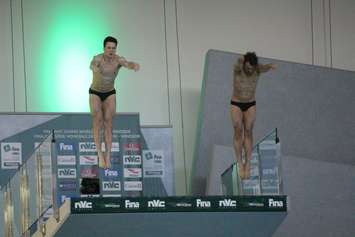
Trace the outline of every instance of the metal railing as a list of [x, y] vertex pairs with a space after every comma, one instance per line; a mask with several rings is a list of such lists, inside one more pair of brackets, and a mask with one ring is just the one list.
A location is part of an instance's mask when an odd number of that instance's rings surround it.
[[281, 160], [280, 143], [277, 132], [277, 128], [276, 128], [254, 145], [250, 169], [250, 177], [247, 179], [241, 180], [238, 174], [238, 163], [234, 163], [222, 173], [221, 178], [223, 194], [228, 195], [283, 195], [281, 173]]
[[46, 236], [46, 221], [53, 213], [57, 221], [60, 219], [56, 191], [57, 182], [56, 169], [53, 157], [55, 157], [56, 150], [55, 146], [54, 133], [51, 133], [39, 144], [37, 144], [31, 156], [20, 166], [15, 174], [0, 191], [0, 210], [2, 210], [0, 221], [0, 237], [17, 237], [22, 236], [26, 237], [37, 230], [41, 230], [43, 236]]

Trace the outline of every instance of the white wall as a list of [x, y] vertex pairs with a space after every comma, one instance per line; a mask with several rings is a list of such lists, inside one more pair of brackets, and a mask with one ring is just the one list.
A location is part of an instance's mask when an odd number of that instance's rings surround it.
[[[123, 41], [130, 45], [125, 54], [141, 63], [142, 71], [134, 75], [136, 82], [128, 81], [121, 82], [125, 88], [137, 86], [136, 96], [131, 96], [129, 90], [121, 93], [118, 111], [139, 111], [141, 115], [141, 123], [145, 125], [160, 124], [172, 124], [174, 127], [177, 191], [179, 195], [188, 192], [195, 140], [195, 135], [205, 53], [211, 48], [241, 53], [250, 50], [256, 51], [260, 56], [280, 59], [289, 61], [333, 67], [342, 69], [355, 70], [355, 29], [352, 25], [355, 20], [355, 0], [339, 0], [335, 1], [325, 0], [218, 0], [119, 0], [105, 2], [110, 10], [106, 15], [113, 21], [118, 20], [126, 22], [123, 26], [127, 27]], [[37, 20], [26, 17], [39, 10], [35, 5], [25, 4], [25, 8], [21, 8], [21, 0], [13, 0], [11, 5], [9, 0], [0, 0], [0, 71], [0, 111], [28, 111], [28, 99], [25, 82], [31, 80], [31, 64], [23, 56], [23, 41], [26, 47], [35, 44], [31, 26], [38, 31]], [[28, 38], [22, 39], [22, 21], [23, 19]], [[32, 48], [25, 48], [26, 58], [31, 56]], [[120, 30], [112, 29], [112, 34], [120, 34]], [[132, 52], [128, 49], [133, 46], [138, 48]]]
[[12, 55], [12, 49], [11, 16], [11, 10], [10, 1], [6, 1], [2, 0], [0, 3], [0, 64], [0, 111], [14, 111], [14, 95], [13, 84]]
[[340, 0], [335, 1], [331, 1], [331, 20], [330, 18], [331, 30], [332, 64], [333, 67], [350, 70], [355, 70], [355, 30], [354, 26], [355, 18], [355, 1], [351, 0]]

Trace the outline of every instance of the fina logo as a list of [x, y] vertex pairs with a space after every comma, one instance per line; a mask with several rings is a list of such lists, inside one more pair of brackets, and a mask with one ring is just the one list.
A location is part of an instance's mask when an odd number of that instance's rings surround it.
[[144, 158], [148, 161], [153, 160], [154, 163], [158, 164], [162, 164], [163, 162], [163, 151], [161, 150], [144, 150], [143, 153]]
[[220, 200], [219, 203], [219, 207], [236, 207], [237, 205], [237, 204], [236, 200], [228, 199], [223, 199], [225, 200]]
[[66, 144], [62, 142], [60, 143], [59, 144], [59, 150], [62, 151], [73, 151], [73, 145], [69, 144]]
[[21, 148], [21, 143], [1, 143], [2, 146], [4, 151], [6, 152], [10, 152], [12, 151], [16, 152], [20, 152]]
[[283, 201], [277, 201], [270, 198], [268, 201], [269, 207], [283, 207]]
[[111, 170], [105, 169], [104, 173], [106, 177], [117, 177], [118, 175], [118, 171], [114, 170]]
[[153, 201], [148, 201], [148, 207], [157, 208], [164, 208], [165, 206], [165, 201], [157, 200], [151, 200]]
[[197, 199], [196, 201], [196, 205], [197, 207], [206, 208], [210, 208], [211, 206], [211, 202], [209, 201], [204, 201], [200, 199]]
[[145, 155], [146, 160], [150, 160], [153, 159], [153, 155], [152, 152], [146, 152]]
[[125, 208], [131, 208], [129, 209], [134, 208], [135, 209], [139, 208], [140, 204], [139, 206], [139, 202], [132, 202], [129, 200], [125, 200]]
[[163, 159], [161, 155], [159, 155], [155, 154], [154, 157], [154, 163], [162, 163], [162, 159]]
[[78, 201], [80, 202], [75, 202], [74, 205], [75, 209], [92, 209], [92, 202], [82, 201]]

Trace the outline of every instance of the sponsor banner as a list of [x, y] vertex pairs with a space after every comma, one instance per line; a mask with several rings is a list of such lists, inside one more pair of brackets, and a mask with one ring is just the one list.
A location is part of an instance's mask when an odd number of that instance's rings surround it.
[[225, 198], [223, 199], [218, 201], [218, 207], [223, 208], [237, 208], [237, 203], [238, 203], [236, 199], [229, 198]]
[[120, 181], [103, 181], [102, 184], [102, 191], [121, 191], [121, 185]]
[[175, 207], [178, 208], [182, 209], [185, 208], [192, 208], [193, 206], [193, 204], [192, 203], [185, 200], [186, 201], [179, 201], [175, 203]]
[[119, 175], [119, 174], [118, 170], [114, 170], [106, 169], [104, 171], [104, 176], [107, 177], [118, 177]]
[[60, 142], [58, 143], [57, 144], [57, 149], [60, 154], [67, 153], [73, 153], [74, 151], [74, 144], [66, 142]]
[[69, 165], [73, 166], [74, 165], [75, 167], [76, 163], [76, 156], [72, 155], [58, 155], [57, 158], [57, 165], [62, 165], [64, 166]]
[[80, 177], [83, 178], [97, 178], [99, 176], [99, 172], [97, 167], [81, 167], [80, 172]]
[[119, 203], [111, 202], [109, 203], [105, 203], [104, 206], [105, 208], [116, 209], [120, 209], [121, 208], [121, 204]]
[[123, 158], [123, 164], [126, 165], [141, 165], [142, 163], [142, 157], [139, 155], [124, 155]]
[[4, 169], [17, 169], [20, 164], [21, 166], [22, 162], [22, 143], [9, 143], [3, 142], [5, 143], [1, 143], [1, 168]]
[[143, 150], [142, 154], [144, 161], [143, 159], [144, 177], [147, 178], [162, 178], [164, 175], [164, 151], [162, 150]]
[[141, 178], [142, 176], [142, 169], [140, 168], [124, 168], [124, 177], [127, 178]]
[[80, 165], [97, 165], [98, 163], [98, 157], [95, 155], [80, 155], [79, 159], [80, 161]]
[[165, 200], [159, 199], [154, 199], [152, 200], [147, 200], [147, 207], [150, 208], [165, 209], [166, 205], [166, 204]]
[[112, 142], [111, 152], [119, 152], [120, 151], [119, 147], [119, 143], [117, 142]]
[[76, 168], [58, 168], [58, 178], [60, 179], [64, 178], [68, 178], [69, 180], [69, 178], [74, 179], [77, 177], [76, 172]]
[[137, 211], [140, 207], [141, 206], [141, 202], [139, 200], [133, 201], [129, 199], [125, 199], [127, 200], [124, 200], [124, 208], [128, 210], [131, 209], [137, 209]]
[[[117, 142], [112, 142], [111, 151], [112, 152], [118, 152], [120, 151], [119, 147], [119, 143]], [[105, 144], [106, 143], [102, 143], [101, 148], [101, 149], [104, 153], [106, 151]]]
[[212, 206], [211, 201], [204, 198], [197, 198], [195, 201], [195, 206], [196, 208], [207, 209], [211, 209]]
[[141, 148], [141, 145], [138, 143], [125, 143], [124, 145], [123, 143], [123, 148], [124, 152], [139, 152]]
[[[15, 170], [33, 155], [42, 155], [43, 175], [46, 179], [54, 175], [51, 172], [51, 158], [55, 158], [55, 174], [58, 179], [56, 186], [58, 193], [57, 199], [60, 200], [62, 195], [66, 197], [70, 195], [78, 197], [82, 194], [92, 195], [91, 190], [98, 190], [102, 192], [102, 186], [104, 181], [120, 181], [120, 189], [124, 191], [123, 177], [124, 173], [123, 158], [123, 144], [127, 142], [136, 143], [142, 142], [140, 133], [139, 118], [139, 113], [121, 114], [114, 118], [113, 123], [116, 130], [112, 135], [111, 158], [112, 169], [117, 171], [110, 171], [104, 175], [104, 169], [98, 168], [97, 149], [94, 142], [92, 131], [92, 119], [90, 114], [71, 114], [45, 115], [33, 115], [29, 116], [15, 115], [3, 115], [2, 126], [10, 129], [9, 133], [5, 134], [0, 142], [0, 168], [12, 169]], [[82, 191], [82, 187], [80, 179], [91, 182], [90, 179], [97, 179], [97, 185], [93, 181], [94, 186], [90, 187], [84, 186], [86, 194]], [[12, 172], [3, 172], [0, 176], [3, 176], [4, 180], [0, 185], [3, 186], [10, 177]], [[15, 124], [30, 124], [23, 129], [17, 130]], [[76, 180], [76, 190], [73, 183], [60, 183], [60, 181], [74, 180]], [[126, 147], [133, 150], [141, 147], [133, 144]], [[100, 194], [121, 194], [121, 191], [118, 192], [108, 191]], [[55, 142], [51, 143], [53, 130], [55, 137]], [[126, 154], [141, 155], [141, 150], [137, 153], [130, 153]], [[129, 167], [136, 167], [143, 168], [139, 166], [126, 166]], [[139, 181], [142, 178], [132, 179]], [[11, 122], [14, 118], [17, 122]], [[130, 163], [130, 158], [126, 160]], [[114, 185], [113, 189], [118, 189]]]
[[126, 212], [248, 212], [252, 211], [265, 212], [287, 212], [287, 196], [269, 195], [271, 196], [217, 196], [195, 197], [164, 197], [158, 198], [138, 197], [134, 198], [124, 197], [120, 198], [116, 197], [112, 198], [111, 197], [91, 199], [72, 198], [72, 213], [108, 213], [117, 212], [115, 213]]
[[73, 192], [77, 190], [77, 185], [76, 180], [60, 180], [58, 186], [59, 186], [59, 190], [65, 192]]
[[[79, 152], [82, 153], [92, 152], [96, 152], [96, 146], [94, 142], [79, 142]], [[117, 142], [112, 142], [111, 151], [112, 152], [118, 152], [120, 151], [119, 147], [119, 143]], [[106, 151], [105, 144], [106, 143], [101, 143], [101, 149], [104, 153]]]
[[125, 181], [124, 184], [124, 190], [127, 191], [142, 191], [142, 181]]
[[92, 152], [96, 152], [96, 146], [94, 142], [79, 142], [79, 152], [81, 153]]

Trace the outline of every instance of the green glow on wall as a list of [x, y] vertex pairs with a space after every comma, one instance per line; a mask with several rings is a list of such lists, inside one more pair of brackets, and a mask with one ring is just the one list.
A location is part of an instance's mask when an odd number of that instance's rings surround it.
[[38, 65], [35, 90], [38, 95], [33, 95], [35, 104], [41, 112], [85, 112], [89, 111], [88, 90], [91, 82], [92, 76], [89, 65], [93, 55], [102, 52], [102, 41], [107, 34], [109, 26], [104, 15], [105, 9], [100, 5], [93, 5], [86, 1], [59, 1], [56, 6], [50, 8], [47, 14], [51, 16], [47, 23], [42, 24], [46, 27], [41, 34], [42, 34]]

